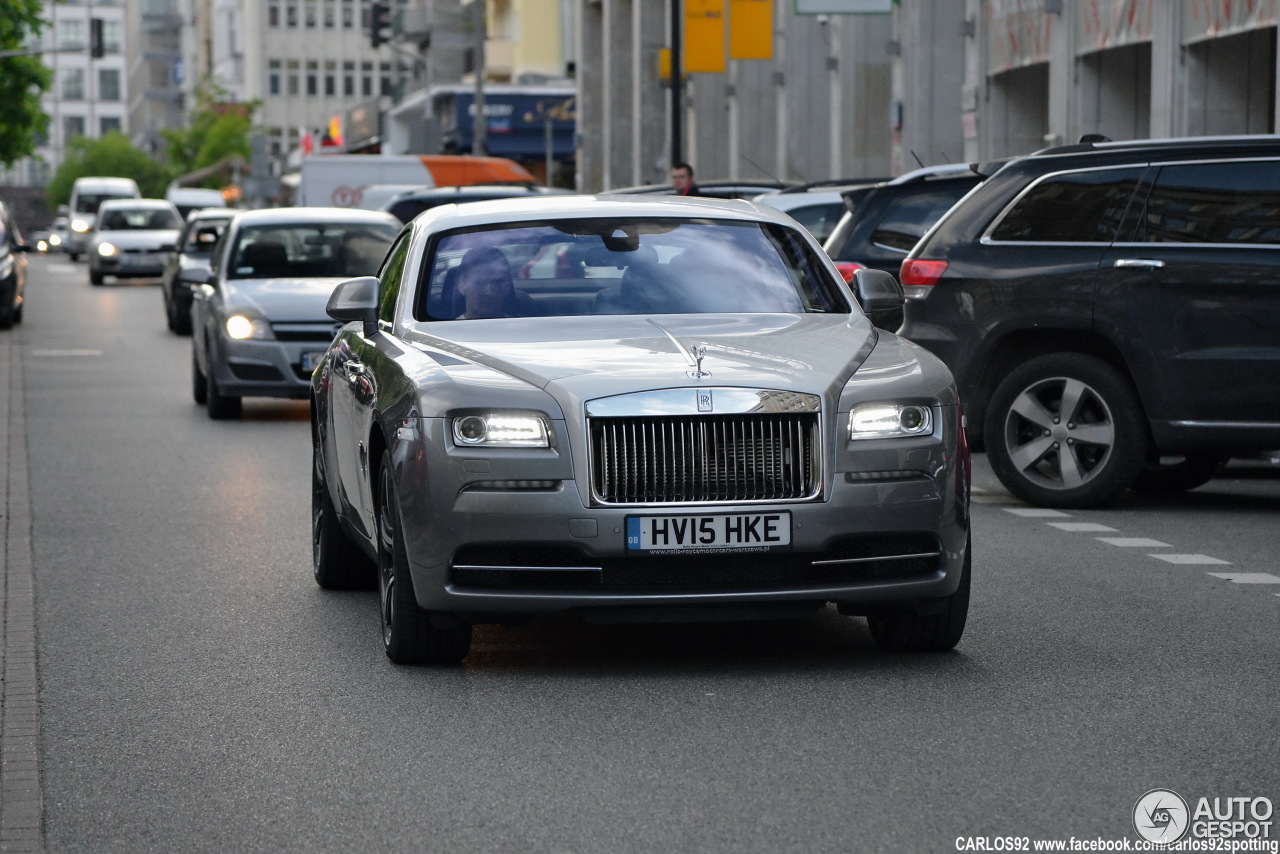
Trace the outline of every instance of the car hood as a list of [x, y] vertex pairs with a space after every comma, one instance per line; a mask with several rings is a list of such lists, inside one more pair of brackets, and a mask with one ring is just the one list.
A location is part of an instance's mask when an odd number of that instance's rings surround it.
[[720, 386], [773, 388], [828, 395], [836, 395], [873, 349], [877, 334], [866, 317], [856, 314], [737, 314], [581, 317], [438, 323], [405, 336], [444, 368], [465, 373], [476, 363], [548, 391], [565, 403], [651, 389]]
[[333, 323], [326, 311], [327, 301], [337, 285], [345, 280], [341, 277], [326, 278], [290, 278], [222, 280], [218, 285], [224, 305], [255, 310], [267, 319], [275, 321], [309, 321]]

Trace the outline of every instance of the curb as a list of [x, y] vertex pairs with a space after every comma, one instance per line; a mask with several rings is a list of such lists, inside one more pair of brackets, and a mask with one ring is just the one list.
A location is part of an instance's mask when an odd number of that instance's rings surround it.
[[0, 556], [0, 613], [3, 617], [3, 630], [0, 634], [0, 801], [0, 852], [44, 852], [46, 848], [43, 824], [37, 667], [36, 656], [32, 528], [25, 421], [23, 370], [19, 329], [0, 334], [0, 487], [3, 491], [0, 524], [4, 536]]

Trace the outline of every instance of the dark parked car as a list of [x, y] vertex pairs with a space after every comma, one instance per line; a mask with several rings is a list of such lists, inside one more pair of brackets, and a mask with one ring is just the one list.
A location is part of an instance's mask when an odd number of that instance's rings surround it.
[[878, 269], [897, 274], [905, 256], [930, 227], [966, 193], [981, 181], [982, 177], [964, 163], [923, 168], [886, 181], [848, 189], [843, 194], [844, 212], [823, 247], [848, 282], [857, 269]]
[[192, 289], [206, 282], [210, 273], [209, 262], [218, 239], [234, 212], [226, 209], [201, 209], [190, 213], [180, 234], [176, 248], [166, 259], [162, 282], [164, 304], [169, 330], [179, 334], [189, 334], [191, 330]]
[[1103, 503], [1127, 488], [1163, 492], [1192, 488], [1211, 478], [1231, 455], [1280, 446], [1280, 136], [1091, 143], [1053, 148], [1010, 161], [955, 207], [918, 243], [900, 268], [908, 298], [901, 334], [938, 354], [955, 372], [967, 412], [970, 439], [984, 443], [993, 469], [1010, 491], [1027, 502], [1054, 507], [1086, 507]]
[[0, 329], [9, 329], [15, 323], [20, 323], [22, 319], [27, 260], [24, 253], [29, 252], [31, 247], [25, 243], [8, 207], [0, 201]]
[[393, 197], [381, 209], [394, 215], [403, 223], [407, 223], [422, 212], [440, 205], [541, 195], [568, 194], [567, 190], [534, 185], [507, 185], [503, 184], [485, 185], [473, 185], [434, 187], [405, 192]]

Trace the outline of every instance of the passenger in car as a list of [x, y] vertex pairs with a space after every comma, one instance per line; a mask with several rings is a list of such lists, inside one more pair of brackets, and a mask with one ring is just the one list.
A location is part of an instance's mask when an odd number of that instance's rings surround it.
[[505, 256], [500, 250], [492, 247], [483, 247], [469, 250], [459, 265], [457, 288], [463, 299], [465, 307], [458, 319], [477, 319], [515, 316], [514, 305], [516, 298], [510, 265]]

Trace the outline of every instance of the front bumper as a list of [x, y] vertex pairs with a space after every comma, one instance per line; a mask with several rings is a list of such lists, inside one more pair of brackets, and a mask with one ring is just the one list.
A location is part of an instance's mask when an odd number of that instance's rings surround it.
[[[588, 506], [572, 476], [556, 480], [553, 488], [521, 487], [498, 480], [506, 474], [497, 460], [463, 460], [443, 449], [444, 441], [425, 441], [428, 471], [435, 464], [438, 477], [417, 479], [418, 455], [406, 452], [398, 481], [410, 568], [418, 604], [427, 610], [479, 616], [588, 609], [605, 611], [824, 602], [836, 602], [851, 614], [947, 596], [959, 586], [968, 538], [968, 488], [954, 452], [954, 428], [948, 427], [945, 442], [913, 450], [915, 462], [895, 475], [881, 471], [872, 479], [847, 471], [830, 476], [823, 501], [645, 507]], [[626, 549], [628, 516], [789, 512], [792, 530], [790, 547], [770, 551], [644, 556]], [[551, 479], [560, 463], [550, 452], [540, 472], [523, 460], [523, 477]], [[487, 463], [493, 481], [480, 480]], [[405, 482], [425, 484], [423, 489], [406, 488]]]
[[[218, 351], [211, 360], [210, 373], [216, 380], [220, 392], [226, 395], [242, 397], [268, 397], [304, 399], [309, 398], [311, 375], [314, 364], [318, 364], [327, 348], [329, 342], [315, 341], [242, 340], [230, 339], [224, 335], [218, 343]], [[179, 295], [180, 289], [175, 288], [175, 298]], [[309, 360], [304, 368], [304, 358]]]

